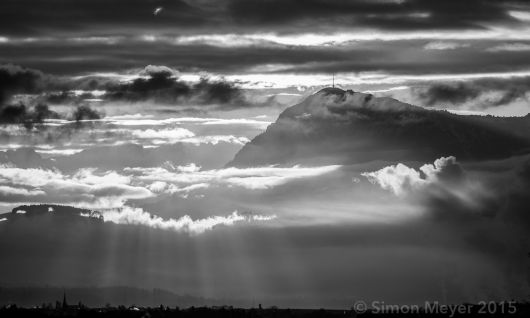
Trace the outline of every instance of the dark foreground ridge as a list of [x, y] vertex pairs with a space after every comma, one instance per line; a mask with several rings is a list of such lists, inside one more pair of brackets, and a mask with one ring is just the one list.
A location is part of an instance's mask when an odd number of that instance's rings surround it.
[[465, 317], [469, 318], [480, 317], [527, 317], [530, 313], [530, 303], [518, 303], [509, 309], [502, 303], [489, 303], [495, 304], [495, 308], [486, 309], [483, 305], [462, 304], [452, 308], [462, 308], [460, 312], [456, 310], [451, 310], [447, 307], [440, 307], [436, 309], [428, 309], [424, 307], [401, 307], [389, 308], [384, 312], [379, 309], [374, 309], [361, 312], [357, 312], [353, 309], [343, 310], [317, 309], [280, 309], [275, 307], [265, 308], [260, 307], [247, 309], [228, 306], [206, 307], [172, 308], [161, 305], [157, 307], [117, 306], [119, 307], [108, 306], [101, 308], [88, 308], [81, 304], [73, 306], [58, 303], [57, 308], [20, 308], [15, 305], [4, 306], [0, 311], [0, 317], [191, 317], [210, 317], [229, 318], [246, 317], [303, 318], [330, 317], [334, 318], [343, 317], [422, 317], [426, 316], [441, 317]]
[[433, 110], [400, 102], [395, 99], [335, 88], [325, 88], [310, 96], [300, 103], [286, 109], [266, 131], [256, 137], [239, 151], [228, 166], [238, 166], [242, 167], [275, 164], [350, 164], [378, 160], [403, 161], [431, 161], [443, 156], [452, 155], [463, 161], [503, 158], [530, 152], [530, 116], [519, 117], [467, 116], [454, 114], [446, 111]]
[[79, 217], [83, 217], [91, 220], [104, 221], [104, 217], [100, 212], [92, 210], [73, 207], [72, 206], [49, 204], [37, 204], [35, 205], [23, 205], [13, 208], [10, 213], [0, 214], [0, 217], [4, 218], [8, 221], [23, 217], [31, 217], [47, 215], [52, 215], [64, 218]]

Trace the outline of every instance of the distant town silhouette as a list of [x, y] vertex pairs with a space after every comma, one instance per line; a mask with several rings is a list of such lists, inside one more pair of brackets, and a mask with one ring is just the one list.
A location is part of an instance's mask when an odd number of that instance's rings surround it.
[[[151, 299], [151, 302], [159, 300], [163, 303], [158, 305], [116, 304], [107, 303], [103, 306], [88, 306], [81, 301], [70, 302], [67, 289], [62, 289], [62, 298], [56, 299], [54, 303], [45, 300], [41, 305], [27, 305], [27, 298], [35, 302], [35, 298], [49, 299], [50, 294], [59, 292], [60, 288], [0, 288], [0, 317], [143, 317], [273, 317], [278, 318], [289, 317], [414, 317], [430, 315], [438, 317], [482, 317], [486, 316], [505, 317], [527, 317], [530, 313], [530, 302], [514, 302], [510, 310], [502, 309], [505, 302], [493, 303], [498, 311], [485, 313], [481, 310], [485, 307], [478, 304], [462, 304], [457, 306], [465, 306], [470, 310], [465, 313], [431, 313], [424, 307], [419, 307], [419, 311], [408, 312], [400, 308], [407, 308], [407, 306], [392, 306], [393, 308], [383, 312], [370, 307], [360, 313], [355, 306], [345, 309], [328, 309], [280, 308], [273, 305], [265, 306], [260, 303], [249, 308], [226, 305], [188, 305], [193, 302], [208, 301], [205, 299], [188, 296], [178, 296], [170, 292], [155, 289], [151, 292], [141, 289], [122, 287], [115, 287], [111, 288], [85, 288], [85, 295], [89, 296], [92, 291], [99, 290], [102, 295], [116, 294], [120, 293], [128, 295], [131, 299], [144, 297], [142, 304], [149, 298], [159, 296], [158, 299]], [[23, 305], [5, 300], [9, 297], [15, 297], [24, 295], [26, 300]], [[73, 289], [78, 296], [83, 289]]]

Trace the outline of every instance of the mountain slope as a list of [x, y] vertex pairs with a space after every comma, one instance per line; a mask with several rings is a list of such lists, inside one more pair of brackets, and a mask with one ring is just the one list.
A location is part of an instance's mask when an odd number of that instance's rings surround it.
[[413, 160], [430, 161], [442, 156], [453, 155], [462, 160], [499, 158], [527, 152], [530, 148], [530, 118], [499, 118], [488, 116], [462, 116], [443, 111], [430, 110], [397, 101], [391, 98], [377, 98], [372, 95], [333, 88], [326, 88], [309, 97], [302, 102], [285, 110], [274, 124], [270, 125], [265, 132], [255, 138], [236, 154], [230, 166], [254, 166], [268, 164], [307, 164], [354, 163], [373, 160]]

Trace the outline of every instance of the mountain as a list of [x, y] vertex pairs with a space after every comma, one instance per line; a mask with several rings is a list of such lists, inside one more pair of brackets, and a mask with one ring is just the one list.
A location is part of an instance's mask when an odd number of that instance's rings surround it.
[[334, 88], [325, 88], [281, 113], [276, 122], [242, 148], [228, 165], [241, 167], [271, 164], [348, 164], [374, 160], [431, 161], [442, 156], [453, 155], [462, 160], [489, 159], [506, 157], [530, 151], [530, 116], [515, 118], [501, 118], [490, 116], [465, 116], [438, 110], [431, 110], [408, 104], [386, 97], [379, 98], [369, 94]]

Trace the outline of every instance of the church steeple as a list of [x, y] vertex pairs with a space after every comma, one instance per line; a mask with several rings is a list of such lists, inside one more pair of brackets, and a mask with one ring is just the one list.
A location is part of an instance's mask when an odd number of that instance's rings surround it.
[[63, 289], [63, 299], [62, 306], [63, 308], [67, 308], [68, 306], [66, 298], [66, 293]]

